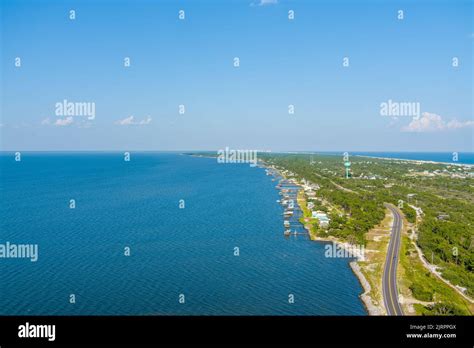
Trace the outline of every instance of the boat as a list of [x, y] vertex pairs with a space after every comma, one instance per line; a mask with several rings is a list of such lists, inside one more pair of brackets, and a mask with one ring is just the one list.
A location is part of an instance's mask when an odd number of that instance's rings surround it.
[[284, 235], [287, 236], [289, 236], [291, 234], [291, 230], [288, 229], [284, 231]]
[[285, 219], [284, 224], [285, 227], [289, 227], [290, 225], [290, 223], [287, 219], [286, 221]]

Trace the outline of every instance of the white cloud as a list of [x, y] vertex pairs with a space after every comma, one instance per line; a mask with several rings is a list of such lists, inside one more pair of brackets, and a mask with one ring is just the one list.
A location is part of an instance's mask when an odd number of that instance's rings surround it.
[[148, 116], [144, 119], [136, 122], [134, 116], [130, 116], [122, 120], [119, 120], [115, 123], [122, 126], [135, 125], [147, 125], [151, 123], [152, 119], [150, 116]]
[[146, 119], [143, 120], [139, 122], [139, 125], [146, 125], [151, 123], [152, 119], [150, 116], [147, 116]]
[[72, 124], [73, 122], [73, 118], [74, 117], [70, 116], [69, 117], [57, 119], [55, 123], [53, 124], [56, 126], [68, 126]]
[[424, 112], [419, 119], [414, 119], [406, 126], [402, 128], [403, 131], [408, 132], [432, 132], [450, 130], [458, 129], [472, 126], [474, 125], [474, 121], [464, 121], [464, 122], [453, 119], [448, 122], [444, 121], [441, 116], [433, 113]]
[[253, 2], [249, 5], [254, 6], [261, 6], [277, 4], [278, 2], [278, 0], [259, 0], [257, 3]]
[[454, 119], [450, 121], [446, 124], [446, 125], [448, 129], [457, 129], [472, 126], [474, 125], [474, 121], [469, 121], [461, 122], [455, 119]]
[[129, 125], [133, 124], [134, 116], [130, 116], [122, 120], [117, 121], [116, 124], [121, 125]]
[[73, 123], [74, 119], [71, 115], [71, 117], [62, 118], [58, 118], [53, 124], [53, 122], [49, 117], [44, 119], [40, 122], [41, 125], [46, 126], [68, 126], [74, 123], [77, 127], [82, 128], [90, 128], [93, 124], [86, 119], [75, 118], [75, 123], [74, 121]]

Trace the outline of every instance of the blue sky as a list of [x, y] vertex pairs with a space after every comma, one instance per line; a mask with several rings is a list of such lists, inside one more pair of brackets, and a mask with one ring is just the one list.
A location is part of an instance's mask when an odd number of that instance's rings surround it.
[[[225, 148], [284, 150], [351, 151], [474, 151], [473, 90], [473, 6], [471, 1], [359, 1], [273, 0], [103, 1], [44, 1], [2, 0], [1, 95], [0, 143], [3, 150], [213, 150]], [[89, 102], [95, 104], [95, 118], [56, 115], [55, 104], [66, 99], [71, 102]], [[415, 119], [411, 116], [382, 116], [379, 105], [388, 101], [420, 103], [421, 116]], [[240, 57], [240, 68], [233, 67], [233, 57]], [[124, 67], [124, 57], [131, 57], [131, 67]], [[69, 10], [76, 10], [76, 19], [69, 20]], [[185, 10], [185, 21], [177, 17], [180, 9]], [[295, 115], [288, 114], [289, 104], [295, 105]], [[397, 19], [398, 10], [404, 10], [404, 20]], [[21, 67], [15, 67], [15, 57], [21, 57]], [[343, 57], [349, 57], [349, 67], [343, 67]], [[294, 20], [288, 20], [288, 10], [295, 12]], [[180, 103], [185, 106], [185, 114], [178, 113]], [[452, 67], [453, 57], [457, 57], [459, 65]]]

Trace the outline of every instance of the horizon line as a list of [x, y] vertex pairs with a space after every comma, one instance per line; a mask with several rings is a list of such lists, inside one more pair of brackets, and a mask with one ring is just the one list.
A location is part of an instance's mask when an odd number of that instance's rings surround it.
[[[474, 154], [474, 150], [449, 151], [449, 150], [428, 151], [384, 150], [320, 150], [322, 151], [314, 150], [277, 150], [273, 151], [248, 149], [241, 148], [241, 149], [227, 147], [231, 150], [239, 151], [256, 151], [259, 153], [285, 153], [289, 154], [293, 153], [297, 154], [338, 153], [351, 152], [356, 153], [360, 152], [367, 153], [436, 153], [470, 153]], [[162, 152], [173, 153], [196, 152], [216, 152], [220, 150], [199, 150], [195, 149], [183, 150], [153, 150], [131, 149], [113, 150], [109, 149], [105, 150], [39, 150], [17, 149], [15, 150], [0, 150], [0, 153], [29, 152], [38, 152], [69, 153], [99, 152], [103, 153], [142, 152]]]

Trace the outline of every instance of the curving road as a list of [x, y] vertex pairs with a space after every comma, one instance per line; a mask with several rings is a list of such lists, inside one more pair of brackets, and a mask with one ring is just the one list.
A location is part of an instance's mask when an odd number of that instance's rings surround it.
[[383, 273], [382, 286], [384, 302], [388, 315], [403, 315], [403, 311], [398, 300], [398, 294], [396, 277], [399, 254], [401, 234], [401, 231], [403, 223], [401, 215], [398, 209], [394, 206], [390, 204], [384, 204], [391, 211], [394, 218], [393, 223], [390, 240], [388, 248], [386, 260]]

